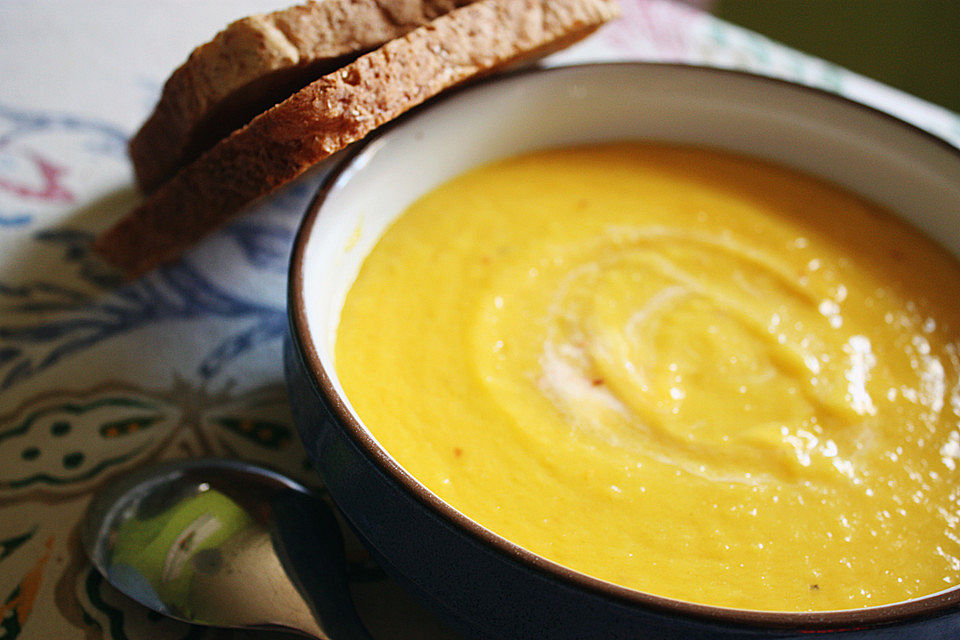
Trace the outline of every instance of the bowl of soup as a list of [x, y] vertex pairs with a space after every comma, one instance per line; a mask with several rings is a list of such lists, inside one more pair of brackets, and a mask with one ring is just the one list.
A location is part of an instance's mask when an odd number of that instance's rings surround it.
[[850, 637], [945, 637], [960, 632], [960, 151], [891, 116], [825, 92], [749, 74], [700, 67], [631, 63], [524, 71], [459, 90], [418, 110], [355, 147], [323, 184], [300, 229], [291, 264], [286, 369], [295, 418], [307, 450], [346, 519], [387, 571], [465, 635], [484, 638], [789, 637], [808, 632], [844, 632]]

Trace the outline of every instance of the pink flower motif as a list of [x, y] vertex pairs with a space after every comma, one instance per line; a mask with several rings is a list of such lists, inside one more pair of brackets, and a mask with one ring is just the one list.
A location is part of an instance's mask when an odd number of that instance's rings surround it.
[[622, 54], [646, 59], [653, 52], [657, 60], [681, 60], [687, 57], [692, 47], [692, 39], [689, 26], [702, 15], [702, 10], [710, 6], [712, 0], [695, 0], [688, 2], [680, 2], [676, 0], [620, 0], [622, 17], [602, 32], [604, 38]]
[[41, 180], [39, 186], [27, 184], [0, 176], [0, 190], [7, 191], [18, 197], [29, 199], [38, 199], [46, 202], [57, 203], [73, 203], [76, 199], [73, 193], [64, 186], [62, 179], [67, 172], [66, 168], [57, 165], [35, 154], [31, 154], [29, 160], [35, 166], [37, 174]]

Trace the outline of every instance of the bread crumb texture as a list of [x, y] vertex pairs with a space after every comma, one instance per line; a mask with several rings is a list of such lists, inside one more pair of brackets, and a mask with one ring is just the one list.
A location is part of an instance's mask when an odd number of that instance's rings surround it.
[[230, 24], [210, 41], [195, 49], [184, 63], [174, 71], [165, 84], [155, 110], [130, 142], [129, 149], [139, 187], [146, 193], [152, 192], [198, 152], [197, 147], [209, 146], [232, 131], [212, 131], [218, 126], [210, 120], [223, 119], [223, 111], [244, 110], [230, 103], [251, 102], [259, 105], [261, 96], [271, 106], [285, 95], [271, 102], [267, 99], [273, 91], [281, 91], [301, 79], [298, 89], [320, 75], [313, 70], [368, 51], [473, 0], [317, 0], [274, 12], [245, 17]]
[[99, 238], [95, 247], [107, 259], [133, 277], [175, 257], [251, 201], [292, 180], [319, 161], [368, 134], [372, 130], [447, 88], [513, 63], [542, 56], [582, 38], [619, 13], [615, 0], [481, 0], [446, 14], [390, 42], [337, 71], [324, 76], [252, 120], [184, 168], [143, 203]]
[[515, 62], [542, 56], [589, 34], [619, 12], [615, 0], [482, 0], [446, 14], [390, 42], [337, 71], [320, 78], [227, 137], [174, 176], [151, 197], [97, 239], [96, 250], [132, 277], [175, 257], [251, 201], [296, 178], [314, 164], [368, 134], [372, 130], [449, 87]]

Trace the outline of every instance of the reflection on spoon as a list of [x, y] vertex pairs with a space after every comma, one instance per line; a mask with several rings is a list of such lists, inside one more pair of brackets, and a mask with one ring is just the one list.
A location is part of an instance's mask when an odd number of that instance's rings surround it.
[[243, 462], [228, 460], [189, 460], [141, 470], [110, 484], [89, 506], [81, 531], [82, 543], [94, 566], [119, 590], [153, 610], [190, 623], [233, 628], [285, 628], [323, 640], [371, 640], [354, 610], [347, 587], [342, 538], [331, 508], [299, 484], [276, 473]]

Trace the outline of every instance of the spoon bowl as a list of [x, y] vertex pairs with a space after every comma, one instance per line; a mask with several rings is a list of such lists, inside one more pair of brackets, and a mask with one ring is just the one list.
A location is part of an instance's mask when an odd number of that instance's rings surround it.
[[81, 541], [94, 566], [120, 591], [157, 612], [191, 623], [232, 628], [282, 628], [325, 640], [370, 639], [355, 613], [347, 587], [342, 536], [331, 508], [307, 488], [275, 472], [236, 460], [189, 460], [142, 469], [109, 484], [90, 504], [81, 529]]

